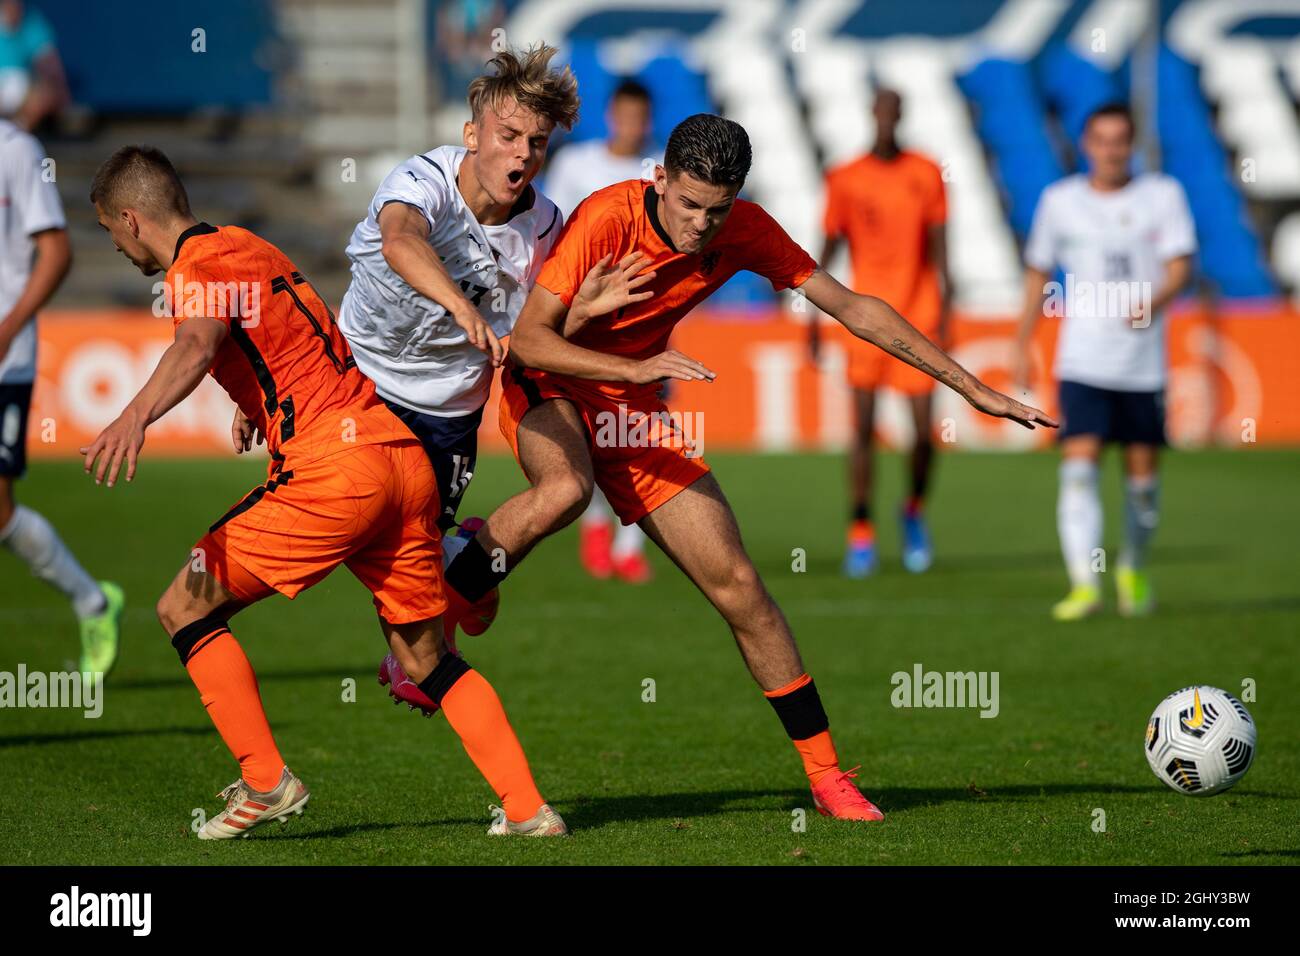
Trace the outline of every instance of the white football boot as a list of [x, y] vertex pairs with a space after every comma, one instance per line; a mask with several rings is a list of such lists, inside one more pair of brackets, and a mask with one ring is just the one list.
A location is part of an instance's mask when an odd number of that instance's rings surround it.
[[280, 782], [272, 791], [261, 793], [252, 790], [241, 777], [217, 795], [227, 801], [226, 808], [211, 819], [198, 831], [198, 839], [209, 840], [245, 837], [258, 826], [271, 820], [287, 821], [290, 815], [301, 815], [310, 795], [305, 785], [287, 767], [283, 770]]
[[509, 821], [502, 809], [494, 806], [490, 807], [494, 819], [488, 831], [488, 835], [518, 835], [530, 837], [567, 836], [569, 832], [562, 818], [547, 804], [543, 803], [535, 815], [528, 820], [516, 823]]

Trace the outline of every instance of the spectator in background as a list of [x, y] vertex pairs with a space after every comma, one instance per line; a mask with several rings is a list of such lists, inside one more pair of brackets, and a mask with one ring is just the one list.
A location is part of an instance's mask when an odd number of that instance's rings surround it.
[[[545, 177], [544, 190], [567, 219], [581, 201], [600, 188], [631, 179], [652, 179], [656, 163], [662, 163], [662, 151], [650, 151], [653, 111], [652, 97], [647, 88], [633, 79], [623, 79], [616, 87], [606, 107], [607, 138], [569, 144], [561, 148], [552, 160]], [[613, 513], [603, 493], [597, 487], [580, 522], [580, 560], [590, 575], [604, 579], [612, 575], [635, 584], [650, 581], [651, 569], [645, 555], [645, 534], [636, 523], [614, 529]]]
[[30, 131], [36, 129], [46, 118], [56, 115], [67, 105], [69, 98], [64, 69], [55, 45], [53, 31], [45, 17], [37, 10], [29, 8], [22, 0], [0, 0], [0, 114], [11, 119], [20, 128]]
[[560, 148], [553, 158], [545, 175], [545, 192], [557, 205], [567, 219], [577, 205], [591, 193], [608, 185], [636, 178], [652, 179], [656, 163], [662, 162], [662, 151], [653, 150], [650, 140], [653, 123], [653, 105], [651, 95], [645, 86], [633, 79], [624, 79], [618, 83], [607, 104], [605, 115], [607, 134], [605, 139], [571, 143]]
[[448, 91], [459, 91], [467, 88], [470, 82], [482, 72], [483, 65], [499, 51], [493, 49], [494, 31], [503, 27], [505, 20], [505, 6], [498, 0], [452, 0], [439, 6], [436, 31], [437, 58], [443, 70], [443, 79]]

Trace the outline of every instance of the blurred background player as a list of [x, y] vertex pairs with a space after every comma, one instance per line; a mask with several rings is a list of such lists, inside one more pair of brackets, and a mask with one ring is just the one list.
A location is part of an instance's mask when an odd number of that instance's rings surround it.
[[211, 526], [157, 603], [157, 614], [223, 740], [240, 765], [240, 777], [222, 792], [228, 806], [200, 829], [200, 839], [226, 839], [246, 834], [261, 823], [302, 813], [310, 792], [286, 765], [273, 739], [252, 667], [229, 627], [229, 617], [277, 592], [292, 599], [344, 564], [371, 593], [383, 635], [413, 682], [447, 717], [469, 756], [502, 800], [505, 813], [488, 831], [495, 834], [561, 835], [565, 825], [539, 796], [522, 749], [493, 687], [445, 644], [441, 615], [446, 610], [436, 515], [437, 484], [427, 458], [411, 431], [389, 411], [357, 368], [327, 306], [293, 263], [276, 247], [238, 226], [215, 227], [194, 217], [183, 185], [166, 155], [151, 147], [123, 146], [99, 168], [90, 187], [97, 218], [122, 253], [146, 276], [166, 270], [162, 291], [175, 327], [174, 340], [139, 393], [84, 451], [86, 471], [112, 488], [121, 468], [131, 482], [147, 429], [194, 390], [209, 371], [238, 405], [231, 433], [237, 452], [251, 449], [255, 434], [265, 438], [270, 456], [267, 479]]
[[[662, 152], [651, 146], [653, 122], [653, 102], [649, 90], [635, 79], [625, 78], [618, 83], [608, 101], [605, 115], [608, 137], [565, 145], [558, 150], [547, 169], [544, 183], [548, 196], [557, 204], [567, 221], [578, 204], [593, 192], [616, 182], [652, 177], [655, 164], [662, 162]], [[602, 579], [614, 576], [634, 584], [650, 581], [653, 570], [645, 556], [645, 534], [636, 524], [614, 526], [614, 513], [598, 487], [580, 521], [580, 563], [594, 577]]]
[[68, 104], [69, 95], [64, 68], [55, 44], [53, 31], [43, 14], [20, 0], [0, 0], [0, 115], [7, 116], [23, 130], [35, 130], [48, 117], [54, 116]]
[[82, 649], [78, 668], [84, 673], [108, 673], [116, 660], [124, 594], [115, 583], [94, 581], [41, 514], [14, 501], [14, 482], [25, 473], [28, 417], [36, 371], [36, 312], [51, 298], [70, 268], [71, 254], [62, 207], [53, 176], [47, 174], [43, 148], [33, 137], [6, 120], [0, 120], [0, 413], [0, 541], [39, 578], [66, 594], [80, 623]]
[[[951, 289], [948, 275], [945, 232], [946, 202], [941, 172], [935, 163], [918, 153], [902, 149], [896, 137], [903, 104], [897, 91], [881, 88], [874, 98], [875, 141], [870, 153], [827, 173], [822, 267], [827, 268], [843, 242], [847, 243], [852, 265], [852, 287], [857, 293], [881, 297], [942, 348], [947, 347]], [[934, 378], [863, 341], [849, 342], [848, 379], [852, 391], [855, 422], [850, 445], [850, 518], [843, 572], [853, 579], [873, 574], [878, 564], [872, 515], [875, 398], [881, 388], [891, 388], [908, 398], [915, 435], [909, 466], [909, 494], [901, 508], [904, 567], [913, 572], [924, 572], [932, 564], [932, 547], [922, 511], [929, 487], [934, 450], [931, 425]], [[815, 311], [809, 326], [810, 347], [815, 362], [819, 357], [820, 331]]]
[[1158, 173], [1130, 174], [1135, 128], [1131, 113], [1123, 104], [1109, 104], [1092, 111], [1083, 129], [1082, 146], [1089, 171], [1066, 177], [1046, 189], [1037, 205], [1026, 249], [1025, 305], [1017, 342], [1015, 380], [1026, 388], [1032, 374], [1030, 346], [1051, 277], [1059, 267], [1065, 277], [1062, 326], [1057, 340], [1054, 373], [1059, 385], [1061, 463], [1059, 468], [1058, 533], [1072, 590], [1051, 611], [1057, 620], [1078, 620], [1097, 612], [1102, 604], [1099, 580], [1103, 518], [1098, 476], [1100, 451], [1109, 442], [1122, 445], [1125, 482], [1124, 544], [1115, 567], [1118, 607], [1125, 616], [1149, 613], [1154, 601], [1144, 562], [1159, 516], [1158, 451], [1165, 442], [1166, 326], [1163, 310], [1188, 283], [1197, 246], [1195, 228], [1182, 187], [1171, 177]]
[[436, 12], [435, 49], [431, 61], [440, 70], [446, 90], [462, 91], [481, 72], [483, 64], [495, 54], [494, 41], [503, 32], [506, 19], [506, 8], [502, 0], [444, 0], [434, 6]]

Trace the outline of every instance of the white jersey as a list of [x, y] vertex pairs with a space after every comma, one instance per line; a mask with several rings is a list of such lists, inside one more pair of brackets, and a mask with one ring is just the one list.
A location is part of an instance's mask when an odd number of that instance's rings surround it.
[[1165, 264], [1172, 259], [1193, 254], [1197, 247], [1195, 228], [1183, 190], [1177, 181], [1166, 175], [1153, 173], [1136, 176], [1120, 189], [1107, 192], [1095, 191], [1084, 174], [1069, 176], [1046, 188], [1038, 204], [1024, 255], [1028, 266], [1051, 275], [1058, 266], [1066, 277], [1062, 287], [1049, 289], [1049, 309], [1054, 294], [1063, 314], [1054, 367], [1056, 378], [1122, 391], [1157, 391], [1165, 386], [1167, 364], [1165, 316], [1151, 316], [1148, 324], [1131, 320], [1131, 307], [1151, 300], [1162, 287]]
[[[66, 225], [57, 188], [43, 168], [44, 151], [37, 140], [7, 120], [0, 120], [0, 319], [5, 316], [20, 297], [28, 282], [34, 257], [33, 234], [50, 229], [64, 229]], [[7, 353], [0, 357], [0, 384], [27, 384], [35, 380], [37, 332], [34, 317], [14, 339]]]
[[593, 192], [610, 185], [631, 179], [653, 179], [654, 163], [662, 163], [662, 153], [648, 157], [634, 156], [618, 156], [611, 153], [606, 142], [602, 140], [592, 140], [565, 145], [553, 157], [545, 175], [546, 192], [567, 218], [581, 201]]
[[423, 414], [448, 417], [474, 413], [487, 402], [492, 375], [489, 355], [474, 347], [444, 308], [411, 288], [384, 260], [378, 215], [386, 203], [402, 202], [421, 210], [430, 226], [428, 241], [445, 269], [499, 337], [509, 335], [563, 222], [557, 206], [530, 185], [519, 205], [527, 206], [501, 225], [485, 226], [476, 220], [457, 187], [457, 173], [467, 150], [447, 145], [405, 161], [387, 176], [373, 198], [366, 217], [356, 226], [346, 251], [351, 263], [351, 282], [340, 307], [339, 327], [349, 342], [359, 368], [373, 380], [381, 396]]

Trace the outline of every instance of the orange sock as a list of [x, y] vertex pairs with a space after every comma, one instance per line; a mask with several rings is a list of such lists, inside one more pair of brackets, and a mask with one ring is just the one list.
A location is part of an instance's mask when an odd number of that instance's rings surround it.
[[499, 797], [507, 817], [511, 822], [522, 822], [534, 816], [544, 802], [535, 784], [526, 757], [498, 696], [488, 681], [477, 672], [468, 668], [441, 698], [441, 706], [450, 724], [459, 737], [468, 755]]
[[225, 625], [220, 623], [208, 636], [195, 643], [185, 666], [198, 690], [203, 703], [226, 745], [239, 763], [242, 777], [255, 791], [264, 792], [274, 789], [279, 783], [285, 764], [274, 741], [262, 704], [255, 674], [240, 645]]
[[854, 520], [850, 525], [848, 533], [848, 539], [851, 544], [858, 545], [870, 544], [874, 539], [874, 526], [870, 520]]
[[802, 759], [805, 771], [811, 783], [815, 786], [823, 778], [840, 770], [836, 750], [828, 729], [806, 739], [793, 741], [795, 747]]
[[839, 772], [838, 759], [828, 726], [827, 719], [814, 683], [808, 673], [804, 674], [782, 686], [764, 693], [782, 721], [801, 759], [810, 782], [815, 785], [827, 775]]

